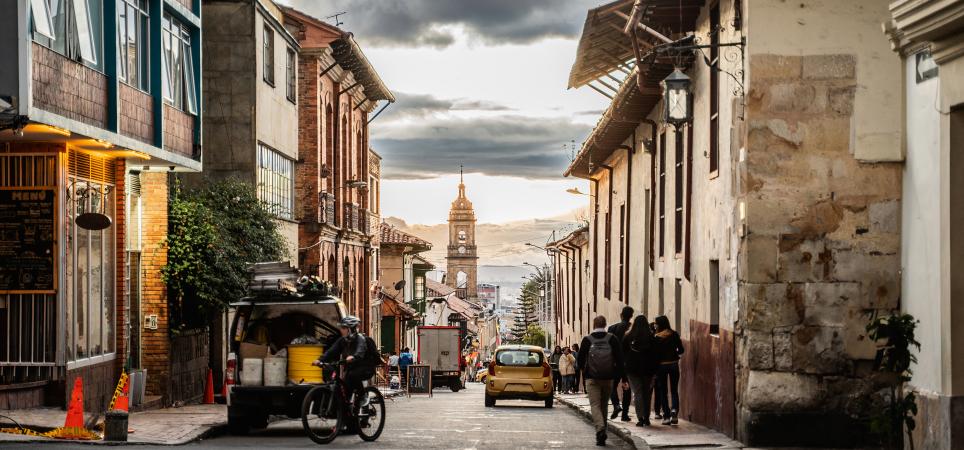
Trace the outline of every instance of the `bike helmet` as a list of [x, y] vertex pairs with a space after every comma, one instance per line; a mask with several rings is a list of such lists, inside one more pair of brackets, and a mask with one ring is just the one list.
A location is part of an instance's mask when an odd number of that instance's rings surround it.
[[340, 326], [351, 329], [357, 328], [361, 321], [356, 317], [351, 315], [349, 315], [342, 318], [340, 322]]

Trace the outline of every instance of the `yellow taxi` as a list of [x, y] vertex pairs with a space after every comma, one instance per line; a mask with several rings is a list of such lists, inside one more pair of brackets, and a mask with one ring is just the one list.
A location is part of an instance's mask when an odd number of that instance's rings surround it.
[[489, 363], [486, 378], [485, 407], [494, 407], [497, 399], [518, 399], [544, 401], [546, 408], [551, 408], [553, 404], [553, 386], [550, 366], [542, 348], [537, 346], [523, 345], [505, 345], [497, 348], [492, 359]]

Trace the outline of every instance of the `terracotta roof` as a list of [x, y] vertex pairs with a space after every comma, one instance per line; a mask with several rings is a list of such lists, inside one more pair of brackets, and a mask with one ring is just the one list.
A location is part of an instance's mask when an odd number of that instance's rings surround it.
[[443, 297], [448, 296], [455, 293], [456, 289], [449, 286], [430, 279], [426, 278], [426, 288], [430, 291], [435, 292], [437, 297]]
[[573, 231], [567, 235], [555, 241], [547, 243], [546, 248], [556, 248], [570, 243], [577, 246], [585, 243], [585, 239], [588, 239], [588, 226], [583, 226]]
[[417, 317], [419, 312], [400, 299], [402, 293], [391, 288], [382, 288], [382, 290], [379, 294], [383, 301], [387, 303], [390, 303], [389, 308], [404, 316], [413, 317]]
[[426, 251], [432, 249], [432, 244], [429, 242], [411, 234], [402, 231], [384, 222], [380, 224], [379, 236], [380, 234], [380, 245], [384, 246], [389, 245], [397, 245], [410, 246], [414, 247], [416, 251]]
[[430, 270], [435, 269], [435, 265], [430, 262], [420, 255], [415, 255], [413, 259], [413, 265], [418, 265], [424, 267], [422, 268], [426, 267]]

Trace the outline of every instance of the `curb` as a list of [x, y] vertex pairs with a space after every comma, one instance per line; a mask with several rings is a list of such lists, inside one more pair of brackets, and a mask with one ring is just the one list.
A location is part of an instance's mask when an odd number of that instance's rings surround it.
[[[621, 427], [617, 426], [607, 419], [607, 430], [629, 444], [635, 449], [640, 450], [650, 450], [651, 448], [646, 441]], [[592, 419], [591, 412], [584, 410], [577, 405], [559, 396], [555, 396], [556, 401], [565, 405], [585, 418], [592, 424]]]

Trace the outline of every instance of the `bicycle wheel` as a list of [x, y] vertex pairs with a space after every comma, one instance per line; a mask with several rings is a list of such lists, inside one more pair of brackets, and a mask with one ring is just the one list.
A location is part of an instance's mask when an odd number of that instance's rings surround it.
[[311, 440], [319, 444], [328, 444], [336, 438], [343, 422], [343, 409], [330, 386], [319, 386], [310, 390], [303, 400], [302, 409], [302, 423], [306, 433]]
[[385, 418], [385, 402], [383, 396], [377, 388], [373, 387], [368, 387], [362, 391], [362, 393], [356, 401], [356, 406], [354, 410], [358, 421], [358, 436], [365, 441], [374, 441], [379, 437], [383, 430]]

